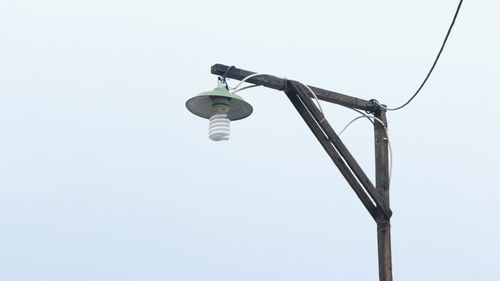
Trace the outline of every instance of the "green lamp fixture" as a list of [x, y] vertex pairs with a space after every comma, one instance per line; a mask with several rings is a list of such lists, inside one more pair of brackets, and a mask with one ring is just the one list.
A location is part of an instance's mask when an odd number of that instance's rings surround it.
[[240, 120], [249, 116], [253, 110], [252, 106], [237, 95], [229, 92], [227, 85], [224, 78], [219, 77], [219, 82], [217, 87], [211, 91], [203, 92], [187, 101], [186, 104], [187, 109], [192, 113], [198, 116], [209, 120], [209, 138], [214, 141], [229, 140], [230, 130], [230, 121]]

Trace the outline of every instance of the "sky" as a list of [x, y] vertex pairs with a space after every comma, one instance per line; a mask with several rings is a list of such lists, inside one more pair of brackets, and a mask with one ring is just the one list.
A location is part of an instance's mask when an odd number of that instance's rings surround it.
[[[358, 1], [270, 1], [194, 1], [122, 1], [2, 0], [0, 10], [0, 279], [12, 281], [121, 280], [224, 281], [377, 280], [376, 225], [282, 91], [256, 87], [239, 93], [255, 108], [251, 117], [231, 123], [231, 139], [225, 143], [208, 140], [208, 121], [191, 114], [185, 107], [186, 99], [216, 86], [217, 77], [209, 73], [211, 65], [220, 63], [291, 79], [368, 100], [374, 98], [392, 107], [402, 104], [414, 93], [434, 60], [459, 1]], [[498, 35], [498, 1], [465, 1], [441, 59], [422, 93], [405, 109], [387, 114], [394, 159], [391, 189], [393, 267], [394, 280], [497, 281], [500, 275], [500, 187], [498, 180], [500, 138], [496, 105], [500, 104], [498, 78], [500, 39]], [[358, 120], [341, 137], [371, 179], [374, 175], [373, 129], [367, 120]], [[358, 115], [338, 105], [321, 102], [327, 119], [337, 131]]]

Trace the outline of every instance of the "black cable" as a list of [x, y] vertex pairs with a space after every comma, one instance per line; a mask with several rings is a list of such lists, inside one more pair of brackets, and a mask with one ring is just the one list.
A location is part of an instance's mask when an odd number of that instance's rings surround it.
[[434, 62], [427, 75], [418, 89], [408, 101], [402, 105], [398, 107], [394, 108], [387, 108], [387, 110], [389, 110], [393, 111], [398, 110], [404, 107], [410, 103], [418, 94], [425, 84], [430, 76], [436, 65], [445, 46], [452, 29], [454, 25], [463, 1], [464, 0], [460, 0], [454, 16], [441, 47], [437, 56], [434, 61]]

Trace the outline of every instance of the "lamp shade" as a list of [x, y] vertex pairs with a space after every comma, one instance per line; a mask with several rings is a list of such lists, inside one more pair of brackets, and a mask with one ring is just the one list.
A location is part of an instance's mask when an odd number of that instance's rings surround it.
[[254, 111], [251, 105], [245, 101], [239, 96], [231, 93], [224, 87], [218, 87], [211, 91], [204, 92], [188, 100], [186, 104], [187, 109], [194, 114], [200, 117], [208, 119], [215, 114], [214, 109], [214, 105], [222, 99], [229, 108], [227, 112], [227, 118], [233, 121], [236, 120], [242, 119], [249, 116]]

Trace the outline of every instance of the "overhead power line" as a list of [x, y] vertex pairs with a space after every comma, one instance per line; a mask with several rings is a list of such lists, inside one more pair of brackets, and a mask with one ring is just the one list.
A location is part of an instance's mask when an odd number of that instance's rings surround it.
[[454, 16], [440, 49], [427, 75], [417, 90], [411, 97], [407, 102], [400, 106], [393, 108], [387, 108], [387, 110], [389, 110], [393, 111], [401, 109], [410, 103], [419, 93], [427, 81], [434, 69], [438, 61], [445, 46], [452, 29], [454, 25], [460, 9], [462, 4], [463, 0], [460, 0]]

